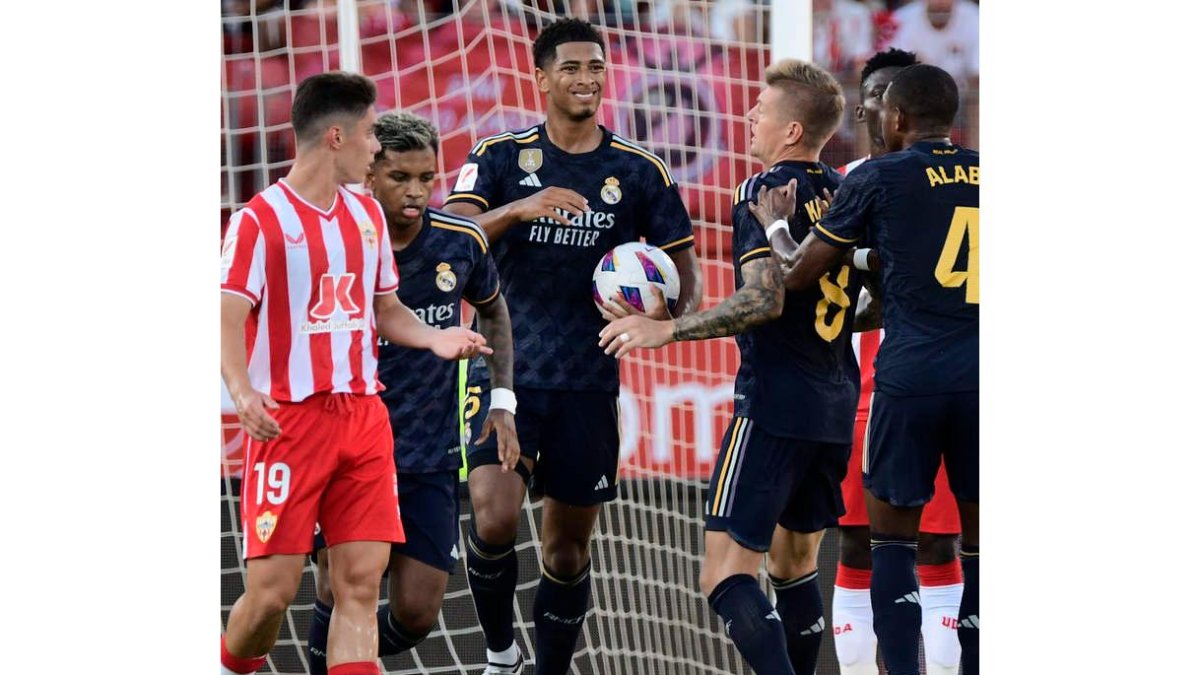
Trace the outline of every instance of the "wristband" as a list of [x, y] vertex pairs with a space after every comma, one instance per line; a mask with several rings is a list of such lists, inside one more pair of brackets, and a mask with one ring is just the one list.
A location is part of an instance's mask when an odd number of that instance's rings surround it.
[[781, 229], [788, 230], [788, 224], [786, 220], [782, 219], [778, 219], [771, 224], [766, 230], [766, 236], [769, 242], [775, 231]]
[[517, 404], [517, 400], [514, 393], [511, 389], [498, 387], [490, 390], [490, 394], [491, 398], [489, 411], [497, 409], [504, 410], [515, 415]]
[[857, 269], [864, 271], [871, 271], [868, 262], [868, 256], [871, 250], [868, 248], [857, 248], [853, 255], [853, 266]]

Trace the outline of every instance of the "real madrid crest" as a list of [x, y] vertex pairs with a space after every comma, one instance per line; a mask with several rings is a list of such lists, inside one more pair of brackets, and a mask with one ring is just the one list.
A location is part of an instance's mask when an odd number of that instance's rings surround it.
[[374, 225], [369, 221], [364, 222], [360, 222], [358, 226], [365, 242], [373, 248], [376, 244], [376, 231]]
[[437, 265], [436, 269], [437, 273], [435, 281], [438, 288], [444, 292], [451, 292], [456, 286], [456, 276], [452, 270], [450, 263], [442, 262]]
[[622, 193], [620, 188], [618, 179], [611, 176], [605, 179], [605, 184], [600, 191], [600, 195], [603, 201], [608, 204], [613, 205], [617, 204], [622, 199]]
[[528, 173], [534, 173], [542, 166], [543, 160], [542, 150], [538, 148], [532, 149], [524, 149], [519, 152], [518, 159], [518, 164], [521, 169]]

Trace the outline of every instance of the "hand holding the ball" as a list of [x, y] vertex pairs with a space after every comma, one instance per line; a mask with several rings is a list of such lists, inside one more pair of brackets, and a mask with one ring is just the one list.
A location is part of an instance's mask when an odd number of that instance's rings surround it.
[[601, 331], [599, 346], [604, 349], [606, 354], [620, 358], [636, 348], [656, 348], [671, 343], [673, 336], [673, 320], [656, 320], [640, 314], [630, 314], [613, 320]]
[[641, 311], [627, 302], [621, 294], [615, 294], [599, 308], [604, 319], [610, 322], [628, 316], [645, 316], [652, 319], [661, 320], [670, 320], [671, 317], [665, 295], [656, 285], [650, 285], [649, 290], [654, 302], [649, 305], [650, 309], [646, 311]]

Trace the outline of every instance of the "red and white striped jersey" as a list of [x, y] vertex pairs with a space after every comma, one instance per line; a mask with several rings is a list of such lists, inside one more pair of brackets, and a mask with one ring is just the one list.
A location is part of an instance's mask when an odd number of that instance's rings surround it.
[[869, 155], [854, 160], [838, 169], [838, 172], [845, 176], [847, 175], [856, 168], [872, 157]]
[[397, 291], [399, 280], [381, 206], [374, 199], [341, 186], [328, 212], [307, 203], [281, 180], [259, 194], [231, 217], [222, 248], [222, 292], [240, 295], [254, 304], [245, 326], [249, 376], [252, 387], [280, 401], [298, 402], [318, 392], [374, 394], [383, 389], [377, 378], [377, 342], [373, 296]]
[[[869, 409], [870, 397], [873, 390], [874, 362], [883, 334], [883, 329], [853, 334], [852, 339], [853, 348], [859, 363], [861, 376], [861, 391], [858, 409], [859, 414], [865, 415]], [[837, 169], [844, 176], [871, 158], [869, 155], [857, 159]], [[867, 302], [867, 295], [865, 290], [859, 300], [860, 304]]]

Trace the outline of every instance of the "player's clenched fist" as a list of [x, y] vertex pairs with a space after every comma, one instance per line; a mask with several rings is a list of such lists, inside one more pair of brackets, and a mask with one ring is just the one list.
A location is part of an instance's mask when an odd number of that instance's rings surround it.
[[529, 197], [517, 201], [512, 204], [513, 209], [518, 213], [520, 222], [524, 222], [543, 217], [549, 217], [565, 225], [571, 225], [570, 221], [559, 212], [563, 211], [579, 217], [588, 210], [588, 200], [574, 190], [558, 187], [548, 187]]
[[281, 432], [281, 428], [275, 419], [267, 413], [267, 409], [278, 409], [280, 405], [268, 396], [257, 391], [252, 390], [247, 393], [231, 394], [236, 407], [240, 422], [248, 434], [255, 440], [264, 442], [278, 437]]
[[480, 334], [462, 327], [453, 327], [438, 331], [430, 348], [435, 354], [444, 359], [450, 360], [471, 359], [479, 355], [489, 355], [494, 352], [487, 344], [486, 339]]

